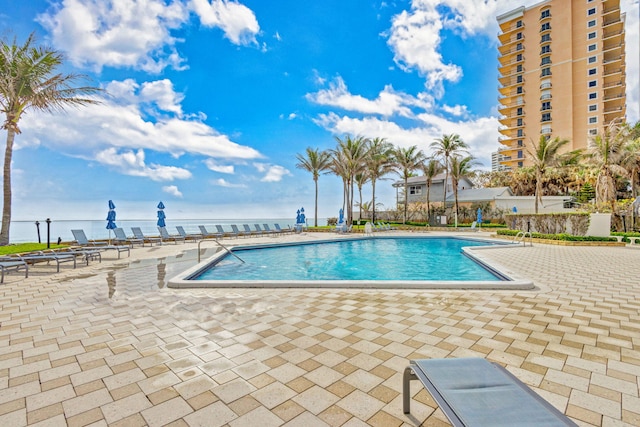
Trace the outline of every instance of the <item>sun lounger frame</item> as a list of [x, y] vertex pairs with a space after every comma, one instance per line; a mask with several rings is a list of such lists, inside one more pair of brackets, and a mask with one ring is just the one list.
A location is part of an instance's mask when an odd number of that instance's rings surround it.
[[[521, 424], [526, 425], [532, 425], [532, 415], [543, 417], [545, 426], [578, 426], [573, 421], [533, 391], [525, 384], [499, 364], [490, 362], [482, 358], [465, 358], [453, 359], [429, 359], [411, 360], [403, 375], [403, 413], [410, 414], [410, 381], [419, 379], [454, 427], [470, 427], [487, 424], [474, 423], [473, 417], [468, 414], [467, 408], [471, 406], [472, 400], [480, 397], [485, 390], [489, 392], [500, 387], [508, 387], [513, 390], [512, 395], [517, 395], [512, 402], [516, 411], [522, 411]], [[455, 389], [449, 384], [449, 388], [433, 378], [433, 374], [436, 370], [444, 368], [452, 369], [463, 368], [470, 368], [471, 378], [467, 376], [463, 381], [470, 385], [467, 389], [464, 385]], [[484, 376], [490, 382], [486, 387], [478, 386], [470, 386], [476, 382], [482, 383]], [[457, 404], [451, 399], [454, 393], [469, 392], [462, 399], [458, 393]], [[509, 426], [518, 426], [517, 420], [509, 420]], [[498, 420], [502, 414], [497, 411], [491, 416]], [[464, 399], [468, 399], [468, 404], [459, 403]], [[528, 407], [531, 411], [523, 411]]]
[[21, 269], [25, 269], [25, 278], [28, 278], [28, 274], [29, 270], [28, 265], [25, 261], [19, 260], [0, 260], [0, 283], [4, 283], [4, 279], [5, 273], [8, 273], [11, 269], [17, 272]]

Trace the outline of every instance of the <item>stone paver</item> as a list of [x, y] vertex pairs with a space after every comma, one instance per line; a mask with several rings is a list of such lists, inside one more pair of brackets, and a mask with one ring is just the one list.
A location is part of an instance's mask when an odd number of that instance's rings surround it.
[[[129, 258], [118, 259], [106, 252], [102, 262], [61, 267], [60, 273], [35, 265], [28, 279], [9, 273], [0, 287], [0, 425], [185, 425], [192, 426], [297, 425], [340, 426], [447, 425], [441, 410], [419, 384], [412, 384], [412, 417], [405, 416], [401, 409], [402, 371], [412, 358], [477, 356], [498, 362], [582, 426], [640, 425], [640, 281], [637, 277], [640, 249], [632, 247], [568, 247], [536, 244], [532, 247], [504, 247], [481, 251], [482, 260], [498, 264], [515, 277], [532, 279], [536, 289], [525, 291], [488, 290], [240, 289], [169, 289], [166, 281], [197, 263], [195, 243], [135, 248]], [[278, 238], [291, 241], [336, 237], [317, 232]], [[228, 240], [229, 245], [277, 241], [271, 237]], [[215, 244], [204, 244], [204, 258], [215, 253]]]

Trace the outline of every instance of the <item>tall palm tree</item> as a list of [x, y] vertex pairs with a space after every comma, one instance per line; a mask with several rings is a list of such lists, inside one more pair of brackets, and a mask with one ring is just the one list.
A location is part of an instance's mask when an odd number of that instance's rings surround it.
[[318, 180], [321, 173], [327, 173], [331, 160], [331, 156], [328, 152], [308, 147], [306, 150], [306, 156], [302, 154], [297, 154], [296, 157], [298, 161], [296, 168], [302, 169], [312, 173], [315, 186], [315, 197], [314, 226], [318, 227]]
[[607, 125], [602, 133], [598, 134], [593, 138], [591, 146], [588, 151], [588, 155], [596, 167], [599, 171], [596, 182], [596, 203], [611, 203], [612, 212], [615, 213], [616, 190], [616, 175], [626, 175], [626, 171], [622, 165], [624, 157], [624, 149], [628, 142], [629, 129], [621, 123], [617, 121], [613, 121]]
[[536, 215], [538, 212], [538, 207], [542, 197], [542, 185], [547, 169], [552, 166], [558, 163], [559, 159], [559, 150], [565, 145], [569, 143], [569, 140], [557, 137], [552, 139], [542, 134], [537, 144], [533, 140], [531, 143], [533, 150], [525, 148], [530, 156], [535, 173], [536, 178], [535, 193], [535, 202], [534, 207]]
[[451, 178], [455, 202], [455, 217], [457, 222], [459, 208], [458, 203], [458, 187], [461, 180], [465, 178], [469, 177], [473, 174], [472, 167], [477, 164], [473, 156], [463, 156], [455, 155], [450, 158], [450, 166]]
[[365, 164], [368, 176], [372, 186], [372, 201], [371, 205], [372, 211], [372, 221], [375, 225], [376, 219], [376, 182], [390, 172], [393, 171], [394, 161], [394, 148], [392, 144], [388, 142], [383, 138], [376, 137], [370, 140], [366, 151]]
[[7, 136], [4, 160], [3, 183], [3, 200], [2, 227], [0, 231], [0, 245], [8, 245], [12, 207], [11, 176], [11, 165], [15, 135], [21, 133], [18, 124], [24, 113], [30, 109], [48, 112], [64, 110], [68, 106], [82, 106], [99, 102], [95, 99], [89, 98], [85, 96], [97, 93], [101, 89], [88, 86], [74, 87], [77, 82], [86, 78], [82, 74], [59, 74], [57, 69], [63, 65], [64, 58], [61, 53], [50, 48], [35, 45], [35, 37], [32, 32], [23, 45], [18, 45], [15, 38], [11, 44], [0, 39], [0, 111], [5, 114], [5, 120], [1, 128], [7, 130]]
[[364, 168], [364, 158], [366, 150], [366, 138], [360, 136], [353, 138], [348, 134], [343, 139], [336, 137], [338, 145], [331, 153], [333, 160], [331, 170], [343, 179], [344, 189], [344, 201], [343, 205], [346, 204], [346, 216], [347, 224], [352, 224], [353, 216], [353, 206], [354, 192], [355, 176], [361, 172]]
[[407, 148], [398, 147], [395, 151], [395, 157], [396, 163], [395, 167], [396, 171], [404, 181], [404, 205], [403, 224], [406, 223], [408, 207], [408, 178], [412, 176], [413, 171], [419, 168], [421, 163], [424, 161], [425, 157], [424, 153], [415, 146], [412, 146]]
[[446, 191], [450, 166], [450, 160], [451, 156], [463, 153], [467, 153], [468, 145], [462, 140], [458, 134], [449, 134], [436, 139], [429, 145], [434, 151], [433, 156], [441, 158], [445, 171], [445, 179], [443, 187], [443, 208], [446, 208]]
[[433, 182], [434, 177], [441, 173], [443, 170], [443, 165], [437, 160], [432, 158], [428, 160], [421, 165], [423, 173], [426, 179], [426, 194], [427, 216], [427, 222], [429, 222], [430, 214], [431, 211], [430, 206], [430, 188]]

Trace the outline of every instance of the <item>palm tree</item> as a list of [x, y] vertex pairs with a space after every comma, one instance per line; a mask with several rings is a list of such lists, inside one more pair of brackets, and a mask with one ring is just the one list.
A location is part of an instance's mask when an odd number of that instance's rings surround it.
[[344, 139], [336, 138], [338, 145], [331, 153], [333, 160], [331, 170], [343, 179], [344, 189], [344, 203], [347, 209], [346, 214], [347, 225], [352, 224], [353, 214], [353, 205], [355, 176], [363, 170], [364, 166], [364, 158], [367, 139], [360, 136], [353, 138], [348, 134]]
[[450, 166], [450, 157], [460, 153], [467, 153], [468, 145], [456, 134], [451, 134], [447, 135], [444, 135], [440, 138], [438, 138], [431, 143], [430, 146], [434, 151], [433, 153], [434, 157], [440, 157], [445, 170], [445, 178], [443, 188], [443, 208], [446, 208], [446, 191]]
[[432, 184], [434, 177], [441, 173], [443, 171], [443, 167], [441, 163], [437, 160], [432, 158], [427, 160], [426, 162], [422, 164], [422, 170], [424, 175], [426, 179], [426, 194], [427, 216], [427, 222], [429, 222], [431, 209], [430, 208], [430, 188]]
[[552, 139], [542, 134], [537, 145], [534, 141], [530, 141], [534, 151], [527, 148], [529, 154], [535, 171], [536, 180], [535, 191], [535, 212], [537, 215], [539, 202], [541, 203], [542, 193], [542, 184], [547, 169], [552, 166], [558, 163], [559, 159], [558, 153], [561, 148], [569, 142], [569, 140], [557, 137]]
[[424, 153], [415, 146], [412, 146], [407, 148], [398, 147], [395, 151], [395, 158], [396, 162], [395, 167], [396, 171], [404, 181], [404, 207], [403, 224], [406, 223], [408, 207], [408, 178], [412, 176], [413, 171], [419, 168], [421, 163], [424, 161], [425, 157]]
[[477, 164], [473, 156], [463, 156], [455, 155], [450, 157], [451, 179], [454, 193], [456, 226], [457, 226], [458, 209], [458, 187], [461, 180], [470, 176], [473, 174], [472, 167]]
[[625, 175], [626, 171], [622, 165], [624, 158], [624, 150], [628, 141], [629, 129], [615, 119], [605, 127], [604, 132], [595, 136], [592, 141], [592, 146], [588, 149], [588, 154], [599, 171], [596, 182], [596, 203], [611, 203], [612, 212], [615, 214], [616, 189], [616, 175]]
[[368, 176], [372, 186], [372, 221], [375, 225], [376, 217], [376, 181], [393, 170], [394, 160], [394, 148], [392, 144], [388, 142], [383, 138], [376, 137], [369, 141], [366, 153], [365, 164]]
[[321, 173], [327, 173], [331, 160], [331, 156], [328, 152], [308, 147], [306, 150], [306, 156], [302, 154], [297, 154], [296, 157], [298, 161], [296, 168], [302, 169], [312, 173], [315, 186], [315, 197], [314, 226], [318, 227], [318, 180]]
[[47, 47], [35, 46], [35, 37], [33, 32], [22, 46], [14, 39], [11, 45], [4, 40], [0, 40], [0, 111], [5, 114], [5, 120], [1, 127], [7, 130], [3, 177], [3, 200], [2, 227], [0, 231], [0, 245], [8, 245], [12, 210], [11, 173], [11, 165], [15, 135], [21, 133], [18, 124], [24, 113], [30, 109], [48, 112], [64, 110], [68, 106], [81, 106], [98, 103], [96, 99], [82, 97], [100, 92], [99, 88], [86, 86], [74, 87], [77, 81], [86, 79], [84, 75], [76, 74], [57, 74], [57, 69], [63, 65], [64, 58], [61, 53]]

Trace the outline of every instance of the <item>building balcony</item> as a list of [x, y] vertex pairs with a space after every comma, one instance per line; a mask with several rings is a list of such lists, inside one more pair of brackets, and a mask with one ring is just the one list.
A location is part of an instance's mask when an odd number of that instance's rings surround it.
[[623, 28], [623, 22], [619, 16], [612, 16], [610, 17], [603, 17], [603, 28], [608, 31], [613, 31], [622, 30]]
[[602, 12], [602, 15], [605, 16], [617, 12], [619, 15], [620, 11], [620, 7], [617, 5], [613, 5], [608, 7], [605, 6]]
[[627, 96], [623, 93], [613, 93], [615, 94], [606, 95], [603, 97], [603, 101], [606, 103], [610, 102], [619, 101], [625, 98]]
[[624, 40], [623, 40], [619, 42], [615, 41], [614, 43], [608, 43], [603, 46], [603, 52], [605, 53], [612, 52], [623, 49], [625, 45]]
[[524, 123], [519, 125], [515, 124], [503, 126], [500, 126], [498, 129], [501, 134], [510, 139], [512, 139], [513, 134], [517, 135], [517, 131], [518, 129], [522, 129], [524, 127]]
[[519, 23], [513, 23], [505, 25], [500, 27], [501, 32], [497, 35], [501, 43], [504, 43], [504, 41], [510, 38], [513, 32], [524, 29], [524, 24], [521, 20]]
[[552, 94], [548, 93], [550, 94], [543, 94], [540, 96], [540, 100], [548, 100], [552, 99]]
[[499, 47], [499, 52], [501, 56], [502, 57], [503, 57], [514, 54], [524, 51], [524, 47], [522, 45], [518, 46], [508, 45], [503, 45]]
[[524, 112], [523, 110], [520, 114], [516, 109], [516, 111], [508, 115], [504, 115], [500, 117], [498, 119], [500, 123], [504, 125], [508, 125], [507, 121], [508, 122], [511, 120], [524, 117]]
[[550, 82], [545, 82], [540, 85], [540, 89], [548, 89], [552, 88], [552, 83]]
[[613, 38], [618, 38], [623, 39], [624, 37], [623, 36], [625, 32], [624, 29], [611, 29], [613, 30], [605, 31], [603, 34], [603, 40], [606, 41]]
[[623, 62], [621, 58], [614, 60], [610, 60], [604, 64], [604, 68], [602, 73], [605, 78], [616, 75], [620, 75], [624, 76], [625, 72], [625, 63]]
[[624, 82], [622, 81], [624, 80], [612, 80], [614, 81], [606, 82], [603, 85], [604, 90], [605, 89], [612, 89], [622, 87]]
[[511, 103], [498, 106], [498, 110], [499, 112], [504, 115], [508, 115], [508, 111], [514, 108], [520, 107], [524, 106], [524, 101], [516, 101]]
[[626, 109], [626, 105], [621, 105], [619, 106], [614, 106], [608, 107], [603, 110], [603, 112], [605, 116], [605, 122], [610, 122], [612, 116], [615, 117], [623, 117]]
[[550, 127], [543, 127], [540, 132], [541, 135], [550, 135], [552, 132], [552, 128]]

